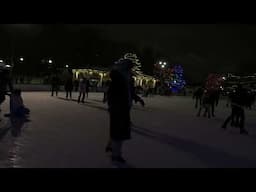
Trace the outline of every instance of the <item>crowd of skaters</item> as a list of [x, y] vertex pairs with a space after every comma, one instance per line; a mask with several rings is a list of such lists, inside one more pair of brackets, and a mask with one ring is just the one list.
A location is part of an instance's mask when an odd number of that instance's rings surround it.
[[[71, 71], [68, 71], [69, 74], [66, 76], [64, 84], [64, 88], [66, 93], [66, 99], [72, 99], [72, 91], [79, 92], [79, 97], [78, 95], [77, 101], [78, 103], [82, 102], [83, 104], [85, 101], [85, 95], [87, 99], [88, 98], [90, 83], [89, 79], [86, 78], [82, 76], [81, 74], [79, 79], [73, 80], [73, 75]], [[57, 73], [55, 74], [53, 74], [51, 78], [51, 96], [54, 96], [54, 92], [55, 93], [57, 97], [60, 88], [61, 80]]]
[[[132, 122], [130, 113], [133, 102], [139, 102], [143, 107], [145, 104], [142, 98], [136, 94], [136, 90], [134, 85], [133, 72], [132, 70], [134, 63], [132, 59], [127, 59], [123, 58], [114, 64], [110, 73], [110, 81], [106, 82], [104, 92], [103, 102], [107, 103], [110, 122], [109, 140], [106, 146], [106, 152], [111, 152], [111, 158], [113, 162], [125, 163], [122, 153], [122, 148], [124, 141], [131, 139], [131, 130]], [[231, 105], [231, 112], [224, 123], [222, 128], [226, 129], [228, 123], [231, 122], [231, 126], [240, 127], [240, 134], [248, 134], [244, 127], [245, 116], [244, 111], [245, 106], [250, 108], [255, 98], [255, 94], [254, 96], [246, 94], [245, 90], [240, 83], [235, 90], [229, 94], [229, 98]], [[8, 70], [1, 70], [0, 87], [0, 105], [4, 102], [8, 85], [11, 98], [11, 113], [18, 115], [24, 115], [29, 114], [30, 111], [24, 106], [20, 90], [14, 90], [11, 82], [10, 73]], [[199, 108], [197, 115], [200, 116], [203, 109], [204, 109], [204, 116], [208, 116], [210, 118], [215, 116], [215, 109], [218, 105], [220, 96], [220, 90], [209, 90], [203, 87], [199, 87], [194, 93], [193, 97], [195, 100], [195, 108]], [[72, 91], [74, 90], [79, 92], [77, 103], [84, 102], [85, 95], [88, 99], [88, 95], [90, 84], [88, 79], [82, 76], [77, 80], [73, 81], [72, 75], [70, 71], [70, 75], [66, 78], [64, 86], [66, 93], [66, 99], [72, 99]], [[60, 79], [58, 75], [54, 74], [51, 80], [51, 95], [54, 96], [54, 92], [57, 97], [60, 85]], [[18, 104], [20, 107], [13, 107]]]
[[[256, 94], [252, 90], [244, 88], [242, 84], [238, 83], [231, 92], [228, 93], [227, 98], [227, 102], [226, 106], [231, 108], [231, 112], [229, 116], [227, 117], [222, 126], [223, 129], [226, 129], [230, 121], [231, 128], [232, 127], [236, 127], [240, 128], [240, 134], [248, 134], [248, 132], [245, 128], [245, 108], [251, 109], [255, 102], [255, 98]], [[195, 98], [195, 108], [199, 108], [197, 115], [198, 117], [201, 115], [201, 111], [204, 110], [204, 117], [209, 117], [207, 118], [215, 117], [215, 107], [217, 107], [219, 103], [219, 101], [221, 94], [221, 90], [219, 89], [208, 89], [203, 86], [198, 88], [194, 91], [193, 98], [194, 100]]]

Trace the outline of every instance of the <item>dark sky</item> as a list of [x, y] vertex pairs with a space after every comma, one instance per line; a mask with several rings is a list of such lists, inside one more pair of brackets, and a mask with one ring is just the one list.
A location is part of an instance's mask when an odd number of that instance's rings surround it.
[[116, 40], [133, 41], [142, 47], [145, 46], [150, 46], [155, 50], [159, 50], [165, 54], [167, 58], [184, 64], [189, 73], [193, 74], [194, 76], [198, 75], [197, 71], [201, 71], [206, 73], [211, 71], [222, 72], [249, 72], [256, 71], [256, 59], [255, 55], [256, 49], [256, 29], [255, 25], [235, 24], [175, 24], [114, 24], [106, 25], [93, 25], [93, 27], [100, 28], [109, 35], [112, 39]]
[[[256, 72], [256, 59], [255, 55], [256, 49], [256, 25], [234, 24], [151, 24], [82, 24], [80, 25], [68, 25], [62, 26], [61, 30], [66, 29], [72, 31], [72, 35], [79, 33], [80, 29], [85, 28], [93, 28], [99, 30], [105, 39], [111, 39], [114, 41], [125, 41], [134, 43], [142, 49], [146, 47], [149, 47], [153, 49], [155, 53], [159, 52], [163, 54], [168, 61], [173, 65], [175, 62], [183, 64], [186, 73], [195, 78], [201, 75], [202, 76], [210, 72]], [[58, 25], [43, 25], [21, 24], [19, 25], [10, 25], [5, 29], [10, 32], [15, 31], [21, 34], [38, 36], [42, 30], [46, 28], [58, 28]]]

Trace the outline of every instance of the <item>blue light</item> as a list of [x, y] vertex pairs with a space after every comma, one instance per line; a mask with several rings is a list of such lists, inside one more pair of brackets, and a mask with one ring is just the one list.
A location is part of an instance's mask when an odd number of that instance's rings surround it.
[[176, 93], [180, 91], [185, 87], [186, 83], [183, 77], [183, 69], [181, 65], [175, 65], [173, 69], [174, 74], [174, 78], [171, 82], [171, 88], [172, 92]]

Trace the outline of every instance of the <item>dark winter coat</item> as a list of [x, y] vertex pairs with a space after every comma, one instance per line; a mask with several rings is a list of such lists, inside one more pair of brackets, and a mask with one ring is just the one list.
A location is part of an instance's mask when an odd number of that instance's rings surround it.
[[131, 135], [130, 120], [130, 107], [129, 102], [130, 104], [129, 97], [130, 93], [129, 92], [129, 84], [121, 74], [121, 73], [115, 70], [112, 70], [110, 74], [111, 82], [107, 93], [109, 110], [110, 118], [110, 136], [112, 140], [118, 140], [120, 141], [130, 139]]
[[68, 79], [65, 84], [65, 90], [68, 91], [72, 91], [73, 89], [73, 83], [72, 79]]
[[58, 76], [53, 76], [51, 79], [51, 83], [52, 87], [57, 87], [58, 89], [60, 82], [60, 78], [59, 80]]

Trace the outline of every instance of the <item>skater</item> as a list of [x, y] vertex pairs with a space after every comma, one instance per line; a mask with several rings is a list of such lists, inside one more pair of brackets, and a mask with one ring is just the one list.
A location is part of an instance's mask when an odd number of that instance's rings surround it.
[[[86, 77], [85, 79], [84, 77], [80, 79], [79, 86], [79, 92], [78, 103], [80, 103], [80, 101], [82, 101], [83, 104], [84, 102], [86, 90]], [[82, 96], [82, 100], [81, 100], [81, 96]]]
[[108, 92], [108, 109], [110, 117], [110, 140], [106, 148], [106, 152], [112, 151], [112, 162], [123, 163], [127, 162], [122, 156], [122, 146], [124, 141], [131, 138], [130, 115], [130, 110], [132, 105], [131, 84], [130, 80], [131, 73], [131, 69], [133, 66], [133, 62], [128, 59], [123, 59], [118, 62], [114, 65], [114, 69], [110, 73], [111, 83]]
[[199, 101], [199, 106], [202, 104], [202, 97], [204, 93], [204, 88], [203, 87], [199, 87], [194, 93], [193, 95], [193, 99], [196, 99], [195, 108], [197, 108], [198, 107], [198, 103]]
[[[243, 88], [241, 84], [240, 83], [237, 87], [237, 89], [233, 91], [234, 92], [230, 95], [231, 101], [231, 109], [232, 107], [231, 115], [227, 118], [222, 126], [223, 129], [226, 129], [229, 122], [231, 121], [231, 126], [238, 126], [240, 129], [240, 134], [248, 134], [244, 127], [245, 116], [244, 109], [245, 106], [247, 101], [246, 102], [247, 97], [246, 96], [246, 92]], [[234, 121], [235, 119], [235, 123]]]
[[220, 97], [221, 91], [219, 88], [215, 93], [215, 102], [216, 108], [218, 106]]
[[10, 108], [11, 112], [10, 116], [11, 128], [11, 132], [14, 137], [16, 137], [20, 135], [21, 133], [21, 129], [23, 126], [25, 122], [29, 122], [30, 121], [28, 118], [30, 111], [27, 107], [24, 106], [23, 100], [21, 96], [21, 90], [17, 89], [16, 88], [10, 96]]
[[246, 107], [251, 110], [253, 105], [254, 105], [255, 99], [255, 93], [252, 92], [254, 91], [248, 90], [247, 93], [247, 100], [246, 98], [247, 102]]
[[72, 98], [73, 85], [73, 81], [72, 77], [70, 77], [66, 80], [65, 84], [66, 98], [67, 99], [68, 99], [68, 95], [71, 100]]
[[60, 82], [58, 75], [56, 74], [54, 74], [51, 79], [51, 96], [54, 96], [54, 92], [56, 92], [56, 96], [58, 96], [59, 86], [59, 80]]
[[24, 117], [30, 113], [30, 110], [24, 106], [23, 100], [21, 96], [21, 90], [19, 89], [15, 89], [11, 95], [10, 98], [10, 106], [11, 116], [20, 117]]
[[88, 99], [89, 87], [90, 89], [90, 83], [89, 79], [86, 79], [86, 95]]
[[108, 91], [111, 81], [110, 80], [106, 81], [106, 82], [104, 86], [104, 90], [103, 103], [106, 103], [107, 101], [107, 95]]
[[149, 93], [149, 89], [148, 85], [145, 84], [143, 87], [143, 95], [141, 96], [145, 97], [148, 97]]
[[[0, 108], [1, 108], [1, 104], [5, 101], [6, 97], [5, 96], [7, 93], [7, 91], [11, 92], [13, 91], [13, 87], [10, 73], [10, 68], [5, 65], [6, 64], [1, 64], [0, 67]], [[8, 86], [8, 90], [7, 88]], [[0, 110], [1, 112], [1, 109]]]
[[197, 116], [199, 117], [201, 113], [201, 111], [204, 107], [205, 111], [204, 112], [204, 116], [205, 118], [208, 113], [208, 118], [209, 118], [211, 117], [210, 112], [210, 105], [211, 105], [209, 92], [206, 90], [205, 90], [203, 95], [202, 98], [202, 102], [199, 109]]
[[131, 93], [132, 99], [135, 103], [135, 105], [138, 101], [143, 107], [145, 106], [145, 102], [144, 101], [141, 97], [137, 95], [135, 85], [134, 78], [132, 78], [130, 79], [130, 83]]
[[209, 99], [211, 111], [212, 117], [215, 117], [215, 107], [217, 100], [217, 91], [213, 90], [207, 92], [209, 92]]

